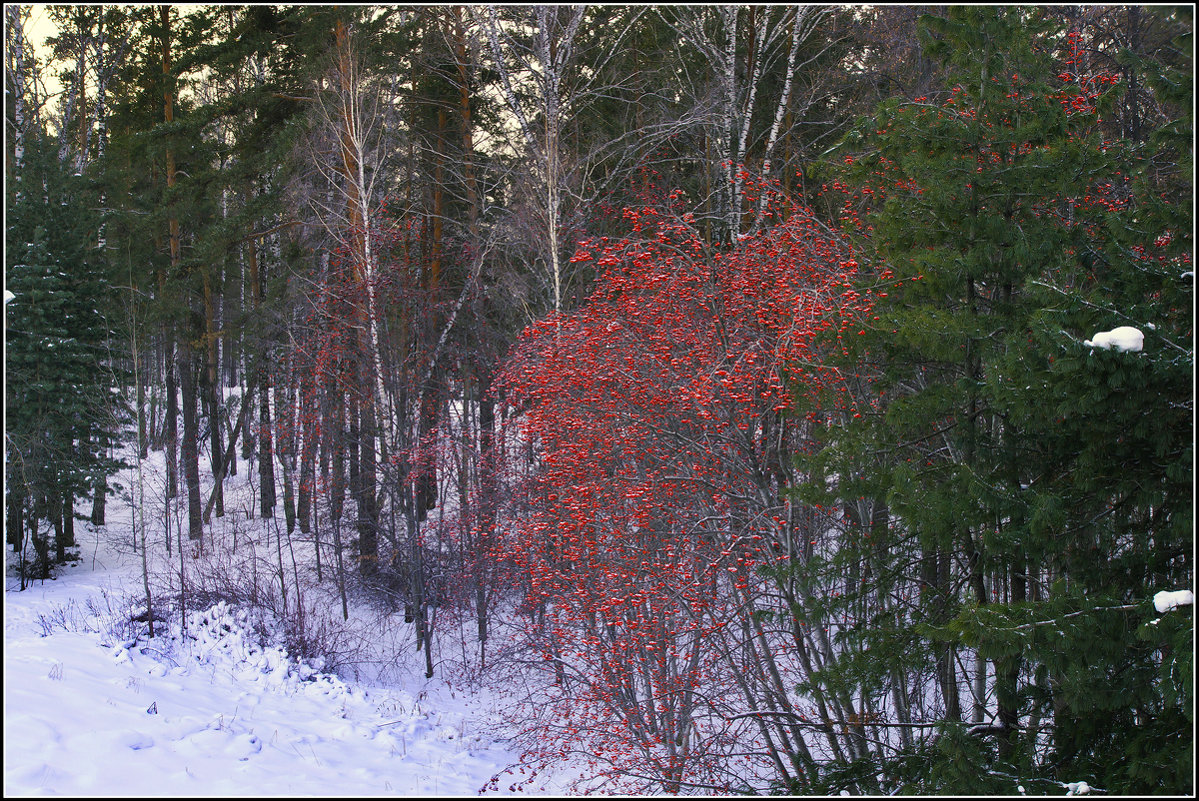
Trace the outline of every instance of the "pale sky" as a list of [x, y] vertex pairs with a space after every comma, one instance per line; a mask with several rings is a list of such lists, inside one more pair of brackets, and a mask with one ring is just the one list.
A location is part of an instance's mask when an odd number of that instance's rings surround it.
[[[62, 88], [56, 74], [57, 68], [48, 68], [49, 54], [45, 46], [46, 39], [55, 33], [56, 29], [46, 10], [53, 6], [69, 6], [75, 4], [63, 3], [35, 3], [22, 5], [32, 10], [27, 24], [26, 35], [34, 47], [42, 67], [41, 77], [47, 92], [52, 98], [59, 94]], [[186, 15], [191, 10], [200, 6], [197, 4], [168, 4], [177, 7], [181, 16]]]
[[52, 96], [61, 91], [61, 85], [51, 70], [45, 68], [49, 58], [49, 54], [45, 46], [45, 40], [55, 32], [55, 28], [47, 12], [48, 4], [30, 4], [31, 13], [27, 25], [25, 33], [35, 49], [39, 61], [43, 68], [41, 76], [47, 91]]

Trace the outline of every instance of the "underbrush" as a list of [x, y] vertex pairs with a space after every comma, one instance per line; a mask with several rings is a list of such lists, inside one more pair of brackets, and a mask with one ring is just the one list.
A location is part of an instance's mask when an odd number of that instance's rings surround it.
[[[233, 672], [249, 671], [266, 677], [273, 686], [286, 688], [313, 681], [337, 685], [336, 662], [329, 659], [319, 646], [329, 641], [311, 636], [297, 638], [293, 629], [275, 623], [266, 609], [237, 606], [224, 600], [190, 611], [179, 610], [168, 619], [149, 620], [142, 598], [102, 591], [99, 598], [89, 598], [81, 603], [74, 599], [37, 616], [42, 636], [51, 636], [60, 632], [96, 634], [101, 646], [113, 649], [115, 660], [122, 661], [126, 652], [135, 650], [165, 665], [204, 664]], [[296, 648], [297, 643], [313, 649], [306, 653]]]
[[127, 594], [118, 594], [102, 588], [99, 598], [91, 597], [82, 602], [75, 599], [36, 616], [43, 637], [59, 632], [99, 634], [101, 644], [106, 647], [121, 646], [130, 647], [140, 639], [148, 637], [148, 620], [138, 612], [145, 608], [139, 599]]
[[282, 647], [291, 657], [354, 681], [394, 678], [406, 673], [406, 659], [413, 649], [412, 626], [403, 624], [386, 604], [372, 603], [365, 589], [350, 590], [350, 614], [344, 615], [338, 586], [327, 569], [318, 579], [312, 556], [312, 542], [297, 533], [295, 538], [282, 531], [282, 521], [233, 514], [214, 520], [202, 543], [185, 542], [183, 553], [162, 554], [159, 549], [148, 574], [155, 616], [175, 621], [185, 629], [190, 611], [205, 610], [223, 604], [244, 616], [245, 625], [260, 645]]
[[179, 597], [161, 597], [152, 615], [147, 614], [143, 597], [101, 590], [100, 596], [81, 600], [73, 599], [36, 616], [43, 638], [60, 633], [98, 634], [99, 645], [119, 652], [134, 649], [176, 666], [188, 660], [211, 661], [212, 651], [224, 652], [233, 662], [252, 662], [264, 671], [309, 681], [318, 674], [337, 674], [353, 657], [350, 632], [317, 615], [281, 621], [268, 606], [241, 604], [229, 598], [238, 593], [224, 593], [210, 589], [193, 593], [186, 608], [179, 603]]

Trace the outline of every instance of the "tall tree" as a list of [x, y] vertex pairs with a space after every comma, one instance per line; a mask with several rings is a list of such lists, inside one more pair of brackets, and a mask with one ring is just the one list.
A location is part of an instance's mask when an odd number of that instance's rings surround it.
[[648, 127], [637, 132], [621, 131], [609, 142], [588, 139], [588, 121], [599, 120], [610, 98], [628, 91], [629, 73], [613, 68], [644, 19], [645, 9], [575, 6], [483, 7], [473, 9], [487, 49], [487, 68], [497, 76], [496, 89], [516, 123], [515, 139], [505, 146], [518, 155], [505, 182], [512, 234], [522, 233], [532, 259], [539, 269], [539, 284], [529, 310], [565, 311], [587, 294], [590, 273], [562, 257], [583, 232], [582, 221], [589, 216], [587, 205], [636, 172], [638, 158], [629, 159], [620, 171], [612, 172], [613, 153], [645, 152], [646, 143], [659, 142], [668, 134], [665, 129]]
[[[185, 319], [179, 344], [178, 368], [181, 381], [184, 426], [182, 446], [182, 458], [185, 475], [188, 511], [188, 539], [198, 542], [202, 540], [202, 501], [200, 495], [198, 452], [197, 396], [194, 372], [195, 365], [190, 327], [190, 299], [185, 306]], [[181, 232], [178, 206], [175, 200], [177, 176], [175, 146], [169, 132], [165, 152], [165, 168], [164, 173], [168, 204], [167, 230], [170, 278], [182, 282]], [[162, 53], [164, 125], [168, 132], [175, 122], [176, 84], [172, 54], [171, 8], [164, 5], [159, 7], [160, 32]]]
[[[95, 187], [86, 177], [75, 174], [73, 163], [60, 161], [54, 139], [41, 127], [27, 128], [17, 187], [37, 187], [36, 191], [9, 190], [6, 235], [6, 288], [16, 296], [6, 307], [6, 440], [9, 457], [6, 486], [7, 512], [28, 525], [37, 554], [36, 574], [48, 578], [52, 566], [46, 537], [39, 523], [50, 522], [55, 532], [56, 559], [62, 560], [73, 544], [74, 500], [93, 491], [121, 466], [108, 453], [118, 442], [127, 416], [121, 389], [124, 379], [111, 348], [116, 308], [111, 279], [95, 243], [100, 220], [95, 210]], [[23, 544], [17, 528], [8, 531], [13, 547]]]
[[[1137, 726], [1159, 738], [1181, 721], [1176, 696], [1142, 641], [1147, 603], [1158, 583], [1189, 585], [1191, 567], [1178, 556], [1180, 531], [1191, 519], [1176, 464], [1186, 461], [1187, 288], [1153, 267], [1126, 269], [1122, 264], [1170, 263], [1177, 255], [1148, 255], [1175, 242], [1179, 209], [1166, 222], [1150, 214], [1160, 192], [1146, 181], [1147, 151], [1104, 135], [1099, 118], [1121, 90], [1117, 76], [1089, 70], [1079, 58], [1079, 38], [1034, 10], [953, 9], [946, 18], [921, 18], [925, 48], [945, 68], [949, 92], [942, 103], [894, 100], [884, 104], [838, 157], [852, 162], [855, 181], [841, 218], [863, 231], [876, 263], [864, 290], [878, 294], [877, 318], [849, 359], [869, 360], [877, 370], [864, 397], [876, 411], [831, 429], [825, 469], [839, 476], [835, 497], [848, 508], [860, 496], [886, 503], [890, 525], [868, 530], [887, 539], [844, 541], [843, 564], [868, 564], [880, 585], [861, 587], [843, 605], [868, 604], [843, 658], [848, 674], [882, 701], [893, 670], [923, 663], [937, 678], [939, 699], [926, 699], [924, 715], [955, 724], [971, 705], [974, 730], [909, 743], [892, 738], [899, 751], [922, 750], [921, 759], [889, 763], [897, 774], [918, 764], [917, 787], [997, 792], [1016, 773], [1059, 782], [1083, 778], [1100, 787], [1150, 789], [1145, 777], [1110, 769], [1129, 754], [1146, 755], [1144, 738], [1103, 735]], [[1092, 334], [1117, 322], [1137, 327], [1147, 334], [1143, 354], [1095, 352]], [[829, 786], [881, 787], [865, 763], [842, 765]], [[925, 599], [886, 615], [878, 589]], [[1159, 769], [1187, 758], [1176, 751], [1147, 759]], [[1084, 698], [1076, 689], [1083, 674], [1096, 679]], [[1136, 423], [1152, 400], [1154, 425]], [[1145, 392], [1125, 396], [1126, 384]]]

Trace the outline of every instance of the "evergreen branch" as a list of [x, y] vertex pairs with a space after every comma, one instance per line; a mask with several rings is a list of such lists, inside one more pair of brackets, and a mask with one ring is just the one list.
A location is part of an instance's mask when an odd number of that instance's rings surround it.
[[1076, 296], [1071, 295], [1059, 287], [1043, 281], [1034, 280], [1029, 282], [1032, 286], [1036, 286], [1056, 292], [1064, 296], [1070, 297], [1086, 307], [1108, 314], [1113, 314], [1125, 321], [1143, 327], [1148, 328], [1155, 333], [1161, 341], [1184, 354], [1190, 354], [1191, 351], [1173, 342], [1157, 331], [1156, 327], [1151, 324], [1142, 323], [1129, 317], [1118, 310], [1098, 305]]
[[261, 231], [252, 232], [234, 241], [232, 244], [240, 244], [251, 240], [260, 239], [288, 228], [302, 224], [301, 220], [289, 220], [276, 225]]
[[[925, 728], [934, 728], [945, 725], [949, 721], [913, 722], [855, 721], [848, 721], [832, 719], [823, 719], [818, 722], [809, 720], [806, 716], [786, 711], [755, 711], [730, 716], [725, 719], [731, 721], [739, 719], [766, 716], [779, 716], [786, 717], [799, 722], [792, 725], [823, 731], [831, 731], [833, 727], [839, 726], [845, 729], [852, 727], [908, 728], [912, 729]], [[997, 730], [1005, 728], [994, 724], [981, 724]], [[974, 733], [980, 726], [972, 726], [970, 732]], [[977, 733], [988, 733], [981, 731]]]
[[1116, 606], [1091, 608], [1069, 613], [1058, 618], [1036, 621], [1011, 627], [996, 627], [997, 630], [1010, 631], [1028, 630], [1039, 626], [1055, 624], [1068, 619], [1095, 612], [1110, 611], [1124, 611], [1139, 608], [1141, 604], [1137, 603]]

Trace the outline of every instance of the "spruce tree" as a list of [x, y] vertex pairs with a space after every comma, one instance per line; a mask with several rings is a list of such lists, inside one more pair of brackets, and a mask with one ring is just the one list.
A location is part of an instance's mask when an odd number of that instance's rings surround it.
[[10, 195], [6, 220], [6, 288], [16, 296], [6, 307], [6, 430], [10, 462], [6, 487], [10, 511], [19, 513], [30, 527], [38, 555], [35, 573], [46, 578], [50, 571], [49, 545], [38, 524], [48, 522], [55, 531], [56, 558], [62, 559], [73, 544], [74, 500], [91, 492], [121, 466], [110, 454], [128, 414], [122, 396], [124, 378], [112, 348], [115, 342], [115, 300], [97, 243], [96, 187], [70, 163], [60, 162], [54, 143], [40, 130], [26, 134], [20, 196]]
[[[844, 349], [861, 374], [871, 373], [861, 415], [832, 428], [814, 463], [838, 478], [833, 495], [854, 523], [855, 499], [872, 499], [891, 516], [888, 526], [868, 529], [886, 539], [845, 540], [839, 561], [870, 564], [880, 589], [899, 588], [921, 602], [886, 616], [870, 584], [850, 594], [874, 606], [845, 641], [845, 666], [866, 689], [883, 687], [903, 670], [935, 677], [939, 695], [924, 712], [947, 723], [938, 738], [898, 743], [900, 755], [885, 770], [906, 786], [938, 792], [1011, 792], [1016, 778], [1061, 784], [1081, 780], [1111, 792], [1188, 791], [1191, 749], [1175, 737], [1189, 723], [1190, 611], [1156, 616], [1149, 601], [1157, 590], [1190, 587], [1192, 357], [1189, 270], [1190, 206], [1170, 201], [1161, 182], [1188, 194], [1183, 110], [1166, 126], [1175, 144], [1112, 141], [1099, 122], [1123, 89], [1115, 78], [1087, 67], [1078, 31], [1062, 30], [1035, 10], [974, 7], [920, 20], [925, 52], [940, 61], [948, 76], [944, 96], [884, 103], [838, 153], [850, 191], [841, 219], [858, 230], [873, 262], [870, 280], [856, 289], [875, 295], [877, 320]], [[1094, 347], [1096, 333], [1123, 325], [1145, 333], [1143, 352]], [[861, 782], [863, 773], [845, 764], [828, 775]], [[1178, 69], [1159, 76], [1162, 88], [1181, 84]]]

